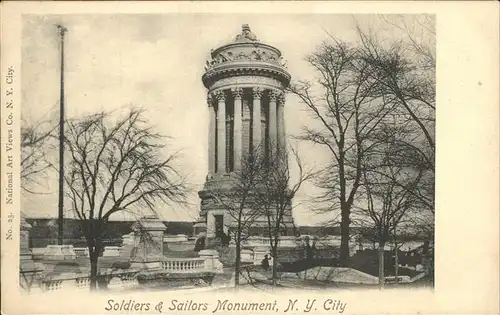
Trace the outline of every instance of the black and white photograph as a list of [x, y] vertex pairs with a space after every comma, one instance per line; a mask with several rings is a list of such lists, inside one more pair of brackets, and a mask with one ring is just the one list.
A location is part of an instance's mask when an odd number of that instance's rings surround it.
[[[99, 312], [176, 313], [305, 312], [348, 313], [356, 308], [338, 297], [343, 292], [392, 292], [420, 290], [434, 294], [439, 273], [447, 270], [435, 268], [436, 254], [437, 234], [436, 216], [445, 214], [452, 221], [452, 210], [436, 206], [436, 144], [437, 68], [437, 19], [435, 13], [281, 13], [276, 10], [269, 14], [229, 13], [23, 13], [20, 22], [20, 65], [10, 73], [17, 81], [18, 130], [2, 143], [15, 143], [20, 153], [15, 159], [19, 172], [7, 174], [4, 203], [18, 199], [19, 212], [10, 217], [19, 227], [19, 273], [18, 288], [9, 288], [42, 300], [58, 294], [92, 294], [106, 298]], [[240, 299], [224, 299], [225, 294], [242, 293], [260, 295], [284, 294], [284, 301], [267, 298], [251, 302]], [[152, 293], [166, 298], [160, 304], [133, 297]], [[202, 302], [195, 299], [210, 292], [220, 297], [216, 300]], [[318, 292], [330, 293], [329, 299], [307, 299]], [[184, 295], [184, 300], [168, 299], [174, 294]]]
[[[294, 17], [277, 16], [274, 23], [249, 22], [239, 17], [139, 15], [26, 16], [23, 21], [23, 34], [22, 183], [23, 227], [28, 255], [42, 267], [38, 272], [46, 281], [21, 281], [22, 287], [37, 284], [45, 291], [58, 290], [72, 284], [92, 290], [115, 286], [140, 289], [152, 285], [167, 289], [194, 286], [287, 286], [390, 285], [433, 285], [435, 106], [435, 19], [427, 15]], [[297, 29], [285, 38], [278, 37], [287, 24]], [[182, 62], [182, 73], [169, 71]], [[29, 269], [21, 271], [21, 276], [28, 276]]]

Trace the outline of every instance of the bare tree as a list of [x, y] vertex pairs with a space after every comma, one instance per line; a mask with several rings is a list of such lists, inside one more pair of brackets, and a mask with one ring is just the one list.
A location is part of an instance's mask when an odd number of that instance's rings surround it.
[[153, 212], [158, 203], [184, 202], [187, 192], [185, 181], [175, 167], [175, 161], [178, 155], [166, 152], [165, 137], [156, 133], [146, 122], [140, 110], [132, 109], [125, 117], [117, 118], [109, 113], [101, 113], [69, 121], [65, 140], [71, 159], [66, 168], [65, 180], [68, 188], [67, 194], [71, 202], [71, 208], [79, 222], [86, 240], [90, 258], [91, 270], [91, 290], [96, 289], [98, 258], [103, 249], [102, 235], [111, 215], [120, 212], [134, 213], [135, 207], [144, 207]]
[[314, 121], [314, 125], [303, 126], [303, 134], [298, 138], [326, 148], [331, 155], [331, 160], [322, 170], [314, 183], [325, 193], [315, 198], [319, 203], [327, 205], [326, 210], [334, 212], [340, 208], [341, 224], [341, 238], [340, 261], [342, 265], [347, 265], [349, 260], [350, 216], [352, 206], [362, 179], [361, 164], [365, 150], [369, 150], [369, 136], [394, 106], [393, 100], [389, 99], [377, 92], [379, 82], [369, 80], [371, 68], [365, 61], [356, 45], [350, 45], [332, 37], [329, 41], [323, 43], [307, 60], [317, 72], [319, 77], [316, 84], [304, 81], [289, 88], [306, 106]]
[[410, 22], [405, 15], [395, 15], [390, 19], [382, 15], [381, 17], [387, 24], [404, 32], [406, 45], [414, 55], [419, 59], [419, 63], [422, 69], [432, 72], [435, 72], [436, 62], [436, 51], [435, 47], [436, 39], [436, 32], [435, 17], [428, 14], [423, 14], [421, 15], [413, 16]]
[[46, 173], [51, 166], [50, 162], [47, 158], [47, 153], [51, 147], [50, 141], [53, 135], [55, 128], [45, 121], [42, 121], [35, 124], [24, 123], [21, 127], [21, 170], [20, 174], [21, 180], [21, 186], [24, 191], [30, 193], [36, 193], [32, 188], [32, 186], [37, 186], [41, 184], [40, 180]]
[[341, 244], [340, 257], [342, 265], [347, 265], [349, 256], [349, 236], [350, 214], [356, 195], [361, 184], [362, 172], [361, 162], [366, 151], [370, 150], [370, 146], [377, 145], [371, 138], [371, 134], [377, 130], [381, 121], [390, 113], [398, 116], [398, 124], [414, 126], [419, 132], [413, 132], [414, 138], [398, 139], [398, 146], [408, 154], [414, 156], [414, 168], [428, 170], [420, 175], [419, 188], [405, 187], [403, 182], [397, 182], [395, 178], [390, 179], [413, 195], [416, 201], [432, 212], [434, 211], [435, 94], [435, 32], [432, 18], [426, 15], [424, 20], [416, 22], [428, 40], [422, 41], [404, 21], [391, 21], [391, 26], [404, 31], [405, 36], [400, 40], [385, 41], [379, 40], [372, 29], [365, 30], [357, 25], [358, 40], [349, 44], [343, 42], [331, 35], [329, 41], [325, 42], [311, 55], [306, 59], [319, 75], [316, 83], [302, 82], [291, 87], [292, 92], [298, 96], [312, 115], [314, 123], [304, 128], [304, 132], [300, 138], [326, 148], [331, 155], [330, 163], [324, 167], [322, 174], [317, 177], [316, 186], [322, 189], [323, 194], [315, 198], [322, 208], [333, 213], [340, 209]]
[[423, 20], [419, 19], [415, 20], [423, 29], [428, 40], [424, 41], [415, 37], [406, 21], [402, 18], [395, 22], [385, 19], [389, 24], [404, 31], [407, 36], [385, 47], [377, 37], [372, 30], [364, 31], [358, 25], [357, 30], [361, 43], [360, 53], [370, 69], [367, 80], [376, 84], [378, 93], [392, 100], [396, 105], [394, 109], [399, 115], [399, 123], [414, 126], [420, 130], [411, 141], [399, 139], [397, 144], [415, 157], [416, 167], [426, 170], [418, 190], [408, 189], [428, 211], [434, 212], [434, 184], [435, 162], [435, 32], [433, 20], [428, 16], [423, 16]]
[[[273, 261], [272, 271], [273, 275], [273, 285], [276, 285], [278, 261], [278, 252], [281, 235], [284, 227], [284, 220], [287, 215], [291, 215], [292, 207], [292, 200], [301, 187], [304, 182], [308, 180], [313, 176], [313, 172], [305, 168], [296, 149], [290, 147], [287, 152], [286, 147], [275, 146], [271, 144], [276, 149], [271, 149], [267, 155], [266, 162], [263, 168], [262, 180], [263, 188], [262, 193], [259, 194], [260, 203], [262, 208], [261, 213], [264, 214], [268, 224], [268, 235]], [[291, 153], [298, 170], [298, 174], [293, 175], [289, 167], [289, 153]]]
[[385, 245], [389, 242], [396, 240], [398, 228], [404, 218], [408, 217], [416, 206], [414, 195], [408, 192], [412, 189], [417, 189], [418, 183], [422, 177], [420, 172], [408, 167], [404, 160], [399, 151], [399, 147], [394, 144], [395, 134], [401, 133], [402, 127], [399, 125], [389, 129], [384, 125], [383, 131], [389, 132], [393, 137], [383, 136], [384, 141], [378, 142], [377, 146], [372, 146], [371, 150], [365, 154], [362, 165], [363, 184], [361, 188], [366, 204], [361, 203], [356, 205], [353, 214], [360, 225], [364, 227], [369, 227], [373, 232], [373, 238], [378, 244], [379, 279], [379, 283], [382, 288], [385, 282], [385, 270], [384, 263]]
[[235, 271], [235, 287], [239, 287], [239, 278], [241, 270], [241, 256], [242, 244], [248, 239], [249, 233], [249, 229], [258, 217], [260, 213], [260, 207], [259, 198], [256, 197], [260, 190], [264, 163], [264, 158], [259, 147], [253, 152], [251, 152], [242, 158], [240, 168], [235, 171], [228, 180], [230, 184], [226, 186], [224, 181], [219, 180], [215, 182], [214, 186], [211, 190], [211, 196], [219, 206], [221, 206], [229, 216], [230, 220], [227, 225], [229, 236], [234, 242], [236, 248]]
[[[435, 21], [433, 17], [428, 15], [420, 15], [409, 21], [403, 16], [396, 16], [396, 19], [383, 18], [386, 23], [393, 27], [402, 31], [406, 35], [398, 41], [391, 43], [388, 47], [384, 47], [373, 31], [364, 31], [358, 26], [357, 31], [361, 40], [361, 51], [365, 60], [371, 67], [369, 80], [377, 83], [378, 92], [392, 98], [396, 105], [394, 112], [398, 114], [398, 123], [412, 129], [412, 137], [395, 137], [393, 143], [398, 149], [393, 158], [398, 158], [406, 166], [419, 174], [419, 180], [416, 184], [403, 181], [391, 174], [382, 172], [378, 175], [386, 176], [386, 180], [394, 183], [411, 195], [414, 205], [420, 211], [415, 211], [408, 220], [411, 225], [417, 228], [416, 234], [426, 236], [426, 243], [434, 243], [435, 181], [435, 119], [436, 55], [435, 44], [436, 40]], [[426, 267], [431, 273], [434, 258], [431, 250], [426, 256]]]

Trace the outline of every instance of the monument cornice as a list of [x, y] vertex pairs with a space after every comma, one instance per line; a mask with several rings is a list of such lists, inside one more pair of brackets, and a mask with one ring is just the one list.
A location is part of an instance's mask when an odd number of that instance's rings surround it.
[[227, 62], [216, 66], [207, 71], [202, 77], [203, 84], [206, 88], [210, 89], [215, 82], [221, 79], [229, 77], [242, 76], [262, 76], [274, 78], [281, 82], [285, 87], [289, 84], [291, 77], [284, 67], [266, 62], [256, 61], [249, 61], [245, 62], [237, 61], [232, 62]]

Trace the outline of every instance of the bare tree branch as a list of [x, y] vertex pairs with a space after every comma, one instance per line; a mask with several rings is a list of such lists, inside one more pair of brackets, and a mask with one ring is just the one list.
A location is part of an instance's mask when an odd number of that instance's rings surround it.
[[90, 254], [92, 277], [91, 288], [95, 288], [96, 269], [98, 257], [103, 249], [102, 234], [111, 215], [120, 212], [132, 213], [136, 207], [143, 207], [154, 213], [158, 204], [184, 203], [188, 192], [186, 181], [177, 170], [175, 164], [177, 153], [167, 153], [166, 138], [154, 132], [143, 117], [143, 110], [133, 109], [126, 116], [117, 119], [108, 113], [100, 113], [68, 121], [67, 126], [66, 143], [71, 159], [66, 168], [65, 179], [68, 189], [66, 193], [72, 205], [72, 210], [79, 220], [86, 239]]

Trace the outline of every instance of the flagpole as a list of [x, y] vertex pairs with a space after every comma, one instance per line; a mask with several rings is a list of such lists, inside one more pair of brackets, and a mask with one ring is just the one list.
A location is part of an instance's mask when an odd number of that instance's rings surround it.
[[64, 207], [64, 38], [67, 31], [65, 27], [61, 25], [57, 25], [57, 28], [60, 35], [61, 50], [60, 61], [60, 108], [59, 131], [59, 192], [58, 215], [58, 245], [63, 245], [63, 225], [64, 215], [63, 211]]

